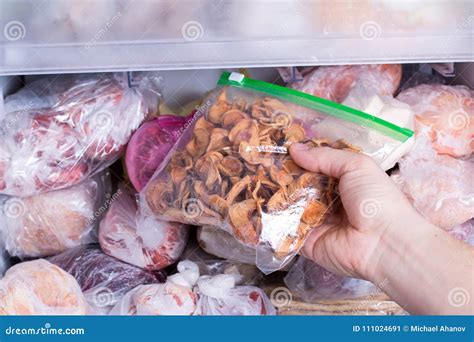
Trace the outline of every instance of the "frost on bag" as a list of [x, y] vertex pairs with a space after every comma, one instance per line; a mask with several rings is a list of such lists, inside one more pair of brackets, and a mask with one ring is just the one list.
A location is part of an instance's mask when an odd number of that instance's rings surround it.
[[103, 172], [78, 184], [68, 188], [48, 192], [24, 198], [3, 196], [3, 203], [0, 208], [0, 214], [1, 230], [6, 247], [10, 255], [22, 258], [51, 256], [62, 252], [66, 249], [96, 241], [97, 237], [96, 228], [100, 220], [99, 209], [104, 206], [107, 196], [110, 196], [110, 176], [109, 172]]
[[[152, 213], [161, 219], [199, 225], [212, 225], [226, 230], [243, 243], [256, 248], [256, 265], [266, 273], [280, 269], [298, 252], [310, 230], [322, 223], [336, 197], [335, 193], [336, 181], [323, 175], [308, 172], [298, 167], [288, 155], [289, 144], [301, 142], [311, 146], [327, 146], [354, 151], [361, 151], [352, 141], [373, 131], [386, 135], [386, 139], [375, 141], [362, 151], [381, 163], [398, 147], [412, 136], [413, 132], [356, 110], [286, 88], [246, 78], [239, 74], [224, 73], [219, 82], [220, 87], [204, 101], [203, 111], [195, 113], [194, 119], [140, 195], [144, 213]], [[354, 134], [341, 136], [337, 139], [329, 138], [326, 132], [316, 131], [314, 127], [328, 118], [335, 119], [333, 129], [337, 130], [340, 124], [348, 122], [352, 124]]]
[[339, 276], [328, 271], [317, 264], [303, 257], [299, 257], [298, 261], [294, 265], [284, 279], [285, 284], [292, 293], [306, 302], [311, 303], [320, 300], [336, 300], [355, 299], [369, 296], [373, 296], [381, 293], [379, 289], [370, 282], [360, 279]]
[[380, 65], [357, 65], [339, 66], [319, 67], [304, 77], [303, 81], [290, 84], [293, 88], [306, 93], [340, 103], [344, 101], [354, 86], [364, 83], [375, 90], [377, 95], [393, 95], [397, 89], [400, 83], [402, 74], [402, 67], [398, 64], [382, 64]]
[[400, 188], [419, 212], [431, 223], [446, 230], [452, 229], [474, 217], [474, 185], [473, 181], [474, 163], [454, 158], [450, 156], [438, 154], [433, 147], [429, 137], [426, 133], [419, 132], [414, 146], [408, 155], [399, 162], [399, 170], [392, 173], [391, 178]]
[[469, 157], [474, 152], [474, 91], [464, 86], [449, 86], [437, 84], [421, 85], [405, 90], [397, 96], [397, 99], [412, 106], [416, 120], [415, 130], [417, 135], [426, 131], [432, 142], [433, 146], [437, 153], [457, 157]]
[[154, 270], [160, 270], [177, 261], [184, 249], [188, 238], [189, 227], [176, 222], [159, 221], [153, 216], [142, 215], [138, 210], [134, 192], [127, 189], [125, 185], [121, 184], [109, 209], [104, 219], [100, 224], [99, 239], [102, 250], [106, 253], [121, 260], [145, 269]]
[[52, 263], [57, 265], [72, 275], [78, 282], [85, 296], [87, 301], [92, 308], [95, 314], [105, 314], [129, 291], [139, 285], [157, 283], [163, 282], [165, 278], [165, 273], [161, 271], [157, 272], [146, 271], [118, 260], [105, 254], [95, 245], [75, 247], [49, 259]]
[[237, 286], [236, 281], [234, 276], [229, 274], [219, 274], [214, 276], [201, 276], [198, 281], [197, 292], [199, 298], [195, 315], [275, 315], [276, 311], [264, 291], [256, 287], [250, 286]]
[[109, 314], [116, 315], [192, 315], [196, 308], [197, 297], [193, 289], [199, 277], [199, 271], [198, 267], [195, 263], [188, 261], [181, 261], [178, 265], [178, 272], [168, 277], [164, 284], [141, 285], [128, 292], [114, 307]]
[[60, 268], [43, 259], [40, 259], [32, 261], [24, 262], [11, 267], [0, 281], [0, 315], [85, 315], [88, 311], [87, 303], [77, 282], [72, 276]]
[[[35, 108], [35, 102], [30, 106], [26, 98], [24, 109], [6, 113], [1, 125], [9, 127], [0, 136], [0, 193], [15, 196], [25, 197], [52, 190], [72, 186], [110, 165], [118, 158], [133, 131], [157, 108], [157, 87], [159, 79], [153, 74], [140, 74], [137, 86], [129, 87], [117, 74], [103, 75], [88, 76], [71, 76], [59, 80], [50, 86], [55, 90], [54, 94], [47, 93], [46, 105]], [[9, 97], [4, 100], [8, 109]], [[38, 88], [32, 83], [26, 87]], [[20, 101], [16, 95], [15, 101]]]

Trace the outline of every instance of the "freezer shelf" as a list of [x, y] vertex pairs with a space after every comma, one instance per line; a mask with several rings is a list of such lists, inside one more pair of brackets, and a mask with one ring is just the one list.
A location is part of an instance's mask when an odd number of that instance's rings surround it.
[[474, 7], [470, 1], [423, 0], [419, 1], [370, 1], [261, 0], [249, 1], [225, 0], [100, 0], [49, 0], [45, 1], [25, 0], [0, 0], [0, 23], [3, 33], [0, 38], [0, 74], [24, 74], [105, 70], [186, 69], [255, 66], [309, 65], [403, 62], [468, 61], [473, 59], [472, 41], [473, 37]]

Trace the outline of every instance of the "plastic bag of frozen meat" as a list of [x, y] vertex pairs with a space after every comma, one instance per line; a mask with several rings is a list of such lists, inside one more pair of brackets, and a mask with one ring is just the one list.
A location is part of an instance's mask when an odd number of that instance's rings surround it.
[[438, 84], [423, 84], [406, 90], [397, 95], [397, 99], [410, 105], [413, 109], [415, 116], [415, 130], [417, 135], [424, 132], [428, 134], [434, 148], [438, 154], [447, 155], [459, 158], [467, 158], [472, 155], [474, 148], [474, 91], [464, 86], [449, 86]]
[[474, 168], [474, 163], [468, 160], [464, 160], [445, 155], [438, 154], [433, 145], [426, 127], [424, 132], [419, 131], [413, 148], [399, 163], [399, 169], [391, 173], [391, 179], [397, 184], [417, 210], [429, 221], [435, 225], [444, 229], [449, 230], [469, 220], [474, 217], [474, 184], [473, 180]]
[[266, 295], [263, 290], [253, 286], [237, 286], [235, 275], [229, 274], [219, 274], [212, 276], [201, 276], [198, 281], [197, 286], [198, 301], [196, 310], [194, 315], [275, 315], [276, 311], [269, 299]]
[[[18, 110], [5, 113], [1, 125], [5, 128], [0, 135], [0, 193], [8, 195], [23, 197], [71, 186], [100, 171], [115, 161], [120, 155], [134, 130], [157, 109], [159, 77], [154, 74], [138, 74], [132, 86], [119, 74], [108, 74], [69, 76], [51, 80], [51, 90], [45, 95], [47, 99], [36, 107], [34, 100], [30, 106], [26, 98], [23, 106], [8, 106], [9, 98], [5, 98], [6, 108], [17, 108]], [[34, 83], [25, 86], [38, 88]], [[13, 100], [20, 102], [18, 95]]]
[[30, 261], [17, 264], [11, 267], [0, 281], [0, 315], [84, 315], [89, 313], [89, 308], [80, 287], [75, 279], [69, 274], [57, 266], [43, 259]]
[[378, 65], [352, 65], [319, 67], [305, 76], [302, 81], [292, 83], [291, 87], [300, 91], [340, 103], [344, 101], [354, 87], [362, 84], [367, 88], [373, 89], [375, 94], [380, 95], [393, 95], [397, 89], [400, 83], [402, 75], [402, 67], [398, 64], [382, 64]]
[[138, 286], [127, 293], [113, 308], [110, 313], [113, 315], [191, 315], [195, 312], [196, 308], [197, 297], [193, 289], [199, 277], [199, 267], [194, 263], [186, 260], [180, 262], [177, 267], [178, 272], [168, 277], [165, 283], [161, 284], [142, 285]]
[[[154, 214], [160, 219], [199, 225], [212, 225], [226, 230], [243, 243], [256, 248], [256, 265], [266, 274], [284, 267], [299, 250], [310, 230], [323, 222], [336, 198], [336, 181], [320, 174], [308, 172], [298, 167], [289, 156], [287, 147], [296, 142], [304, 143], [310, 146], [325, 146], [365, 153], [380, 164], [394, 152], [399, 146], [412, 137], [413, 132], [357, 110], [294, 90], [247, 78], [237, 73], [224, 73], [218, 83], [219, 87], [205, 100], [203, 105], [140, 195], [140, 203], [143, 213]], [[315, 131], [315, 125], [329, 118], [333, 121], [334, 131], [342, 122], [353, 127], [353, 134], [329, 138], [328, 131]], [[352, 142], [375, 136], [363, 150]]]
[[159, 283], [165, 281], [166, 275], [163, 271], [155, 272], [147, 271], [121, 261], [103, 253], [97, 245], [91, 244], [70, 249], [49, 259], [50, 262], [60, 267], [72, 275], [78, 282], [84, 294], [86, 299], [94, 314], [107, 314], [114, 305], [129, 291], [139, 285]]
[[313, 302], [319, 300], [337, 300], [354, 299], [369, 296], [374, 296], [381, 293], [379, 289], [371, 283], [365, 280], [340, 276], [330, 272], [310, 260], [299, 256], [298, 260], [292, 267], [286, 276], [284, 281], [291, 293], [297, 296], [307, 302]]
[[128, 188], [125, 184], [121, 184], [114, 198], [104, 219], [100, 222], [99, 239], [102, 250], [106, 253], [121, 260], [145, 269], [154, 270], [160, 270], [176, 262], [184, 250], [188, 237], [189, 227], [181, 223], [160, 221], [153, 216], [142, 215], [138, 210], [134, 192]]
[[97, 241], [97, 228], [100, 221], [100, 214], [105, 209], [107, 198], [111, 193], [110, 175], [108, 171], [104, 171], [71, 187], [52, 191], [24, 198], [3, 196], [0, 208], [0, 234], [3, 238], [6, 248], [10, 255], [22, 258], [51, 256], [60, 253], [69, 248]]

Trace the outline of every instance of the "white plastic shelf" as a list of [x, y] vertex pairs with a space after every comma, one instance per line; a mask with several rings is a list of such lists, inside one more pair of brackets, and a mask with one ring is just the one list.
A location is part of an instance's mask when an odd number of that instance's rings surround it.
[[474, 4], [468, 0], [405, 0], [389, 1], [381, 0], [329, 1], [307, 0], [153, 0], [0, 0], [0, 74], [31, 74], [44, 73], [127, 70], [221, 68], [236, 67], [373, 63], [467, 61], [473, 60]]

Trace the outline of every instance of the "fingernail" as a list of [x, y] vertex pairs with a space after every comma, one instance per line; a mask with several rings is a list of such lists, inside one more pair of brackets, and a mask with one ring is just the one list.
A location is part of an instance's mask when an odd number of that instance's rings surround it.
[[299, 143], [294, 143], [296, 144], [292, 144], [291, 147], [293, 150], [302, 152], [310, 150], [309, 149], [309, 147], [303, 144]]

